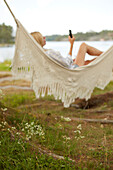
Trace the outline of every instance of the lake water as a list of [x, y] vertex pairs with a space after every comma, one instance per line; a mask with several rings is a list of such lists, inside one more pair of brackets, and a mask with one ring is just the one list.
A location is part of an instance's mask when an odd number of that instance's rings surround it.
[[[62, 56], [66, 57], [69, 51], [70, 46], [69, 42], [65, 41], [67, 42], [62, 41], [64, 42], [60, 41], [62, 42], [55, 42], [55, 41], [53, 42], [49, 41], [48, 43], [47, 41], [45, 48], [49, 49], [53, 49], [61, 52]], [[6, 60], [12, 60], [14, 55], [15, 47], [15, 45], [8, 47], [0, 47], [0, 62], [2, 62]], [[106, 51], [112, 44], [113, 46], [113, 41], [85, 41], [87, 44], [99, 49], [102, 51]], [[83, 42], [81, 41], [75, 41], [73, 51], [73, 59], [76, 56], [80, 45]], [[95, 58], [93, 57], [95, 56], [91, 57], [93, 56], [86, 55], [86, 60], [89, 59]]]

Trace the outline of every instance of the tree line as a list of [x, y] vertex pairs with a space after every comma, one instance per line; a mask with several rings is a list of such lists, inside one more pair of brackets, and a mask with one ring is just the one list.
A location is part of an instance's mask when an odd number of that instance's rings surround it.
[[[106, 40], [104, 41], [109, 40], [113, 40], [113, 30], [104, 30], [100, 32], [98, 32], [90, 31], [85, 33], [79, 32], [75, 34], [73, 34], [75, 37], [76, 41], [95, 41]], [[49, 35], [51, 36], [46, 36], [46, 40], [49, 41], [67, 41], [68, 39], [68, 35]]]
[[[100, 32], [90, 31], [85, 33], [79, 32], [75, 34], [73, 34], [75, 37], [77, 42], [78, 41], [92, 41], [107, 40], [113, 40], [113, 30], [104, 30]], [[15, 41], [15, 37], [11, 34], [13, 34], [13, 27], [9, 25], [5, 25], [4, 23], [0, 25], [0, 44], [7, 44], [14, 43]], [[49, 35], [51, 36], [46, 36], [46, 40], [49, 41], [68, 41], [68, 35]]]
[[4, 23], [0, 25], [0, 42], [1, 44], [5, 44], [9, 43], [7, 44], [14, 43], [14, 36], [12, 35], [13, 33], [13, 28], [11, 26], [5, 25]]

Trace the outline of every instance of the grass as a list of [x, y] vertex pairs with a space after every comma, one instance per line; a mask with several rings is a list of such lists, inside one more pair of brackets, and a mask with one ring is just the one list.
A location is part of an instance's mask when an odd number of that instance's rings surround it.
[[[77, 122], [72, 119], [76, 117], [80, 118], [113, 119], [113, 105], [112, 98], [96, 106], [86, 110], [81, 109], [77, 109], [73, 107], [68, 108], [64, 108], [60, 101], [55, 101], [53, 96], [45, 96], [44, 98], [36, 99], [33, 91], [9, 89], [5, 89], [7, 90], [3, 90], [0, 100], [0, 169], [24, 169], [29, 170], [34, 169], [47, 169], [58, 170], [63, 169], [70, 170], [81, 169], [85, 170], [94, 169], [102, 170], [113, 169], [113, 157], [112, 159], [113, 151], [113, 126], [110, 124], [91, 123], [83, 122]], [[112, 91], [113, 82], [110, 82], [104, 91], [100, 90], [96, 88], [94, 91], [92, 96], [100, 95]], [[60, 159], [61, 155], [64, 159]]]
[[93, 95], [102, 94], [113, 91], [113, 81], [111, 81], [108, 86], [106, 86], [104, 90], [100, 90], [99, 88], [95, 88], [93, 94]]
[[[7, 111], [6, 112], [4, 110], [0, 116], [1, 123], [0, 126], [1, 131], [0, 132], [0, 146], [1, 144], [0, 151], [0, 168], [3, 169], [46, 169], [50, 168], [51, 169], [73, 168], [75, 167], [65, 156], [65, 160], [59, 160], [53, 159], [53, 157], [47, 155], [39, 152], [39, 144], [45, 145], [47, 139], [45, 140], [47, 133], [45, 136], [45, 129], [41, 124], [39, 120], [28, 114], [22, 114], [13, 110], [13, 112], [9, 108]], [[7, 112], [8, 114], [7, 119], [6, 116]], [[5, 117], [5, 121], [3, 121], [4, 119]], [[2, 105], [1, 108], [3, 107]], [[44, 133], [43, 131], [44, 128]]]
[[61, 160], [58, 161], [54, 159], [43, 154], [39, 154], [38, 152], [38, 148], [34, 151], [32, 147], [23, 140], [20, 140], [15, 134], [14, 139], [11, 139], [11, 134], [7, 132], [5, 132], [1, 134], [2, 136], [1, 144], [2, 146], [2, 150], [0, 149], [0, 169], [28, 169], [26, 170], [35, 169], [56, 169], [65, 168], [70, 169], [68, 168], [73, 168], [73, 165], [68, 161], [68, 163], [66, 163], [67, 161]]
[[30, 102], [31, 101], [36, 98], [35, 97], [32, 93], [28, 94], [26, 93], [21, 94], [23, 93], [19, 94], [17, 94], [13, 93], [15, 94], [5, 95], [4, 94], [3, 100], [2, 98], [3, 103], [7, 103], [7, 106], [10, 107], [16, 107], [22, 104], [29, 104]]
[[5, 60], [4, 62], [0, 63], [0, 71], [10, 71], [10, 69], [11, 61], [9, 60]]
[[[86, 110], [71, 108], [65, 109], [59, 102], [55, 101], [53, 97], [49, 97], [48, 101], [46, 96], [44, 99], [35, 100], [34, 92], [30, 91], [20, 91], [14, 92], [10, 91], [3, 91], [4, 95], [1, 99], [0, 122], [1, 122], [0, 141], [1, 149], [0, 154], [0, 167], [6, 169], [71, 169], [108, 169], [113, 168], [113, 162], [112, 158], [113, 152], [113, 142], [112, 144], [113, 136], [113, 127], [110, 125], [105, 125], [90, 123], [82, 122], [76, 122], [71, 120], [72, 117], [87, 117], [89, 110], [85, 111]], [[48, 156], [49, 151], [50, 152], [60, 156], [64, 156], [64, 160], [56, 159], [52, 156]], [[95, 109], [94, 116], [100, 117], [100, 115], [97, 116]], [[75, 161], [75, 163], [69, 160], [71, 159]], [[38, 103], [37, 107], [34, 105]], [[41, 152], [39, 148], [41, 148]], [[28, 106], [31, 105], [31, 107]]]

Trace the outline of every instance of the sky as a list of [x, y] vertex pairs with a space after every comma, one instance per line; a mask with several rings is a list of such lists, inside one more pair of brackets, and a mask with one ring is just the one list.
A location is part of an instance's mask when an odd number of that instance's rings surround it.
[[[104, 30], [113, 30], [113, 0], [6, 0], [13, 12], [16, 17], [23, 25], [29, 32], [38, 31], [40, 31], [43, 35], [62, 34], [60, 35], [68, 34], [69, 30], [70, 29], [71, 29], [73, 33], [82, 32], [94, 31], [98, 32]], [[16, 25], [14, 20], [4, 2], [4, 0], [0, 0], [0, 24], [4, 23], [7, 25], [11, 25], [13, 28], [15, 32], [16, 30]]]

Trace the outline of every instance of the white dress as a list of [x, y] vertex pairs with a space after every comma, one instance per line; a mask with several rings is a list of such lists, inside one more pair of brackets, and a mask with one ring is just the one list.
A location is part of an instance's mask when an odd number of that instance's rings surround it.
[[72, 56], [68, 54], [66, 58], [63, 57], [59, 51], [55, 51], [55, 50], [50, 49], [45, 52], [52, 58], [62, 65], [70, 69], [74, 69], [75, 68], [79, 66], [75, 64], [73, 66], [73, 61]]

